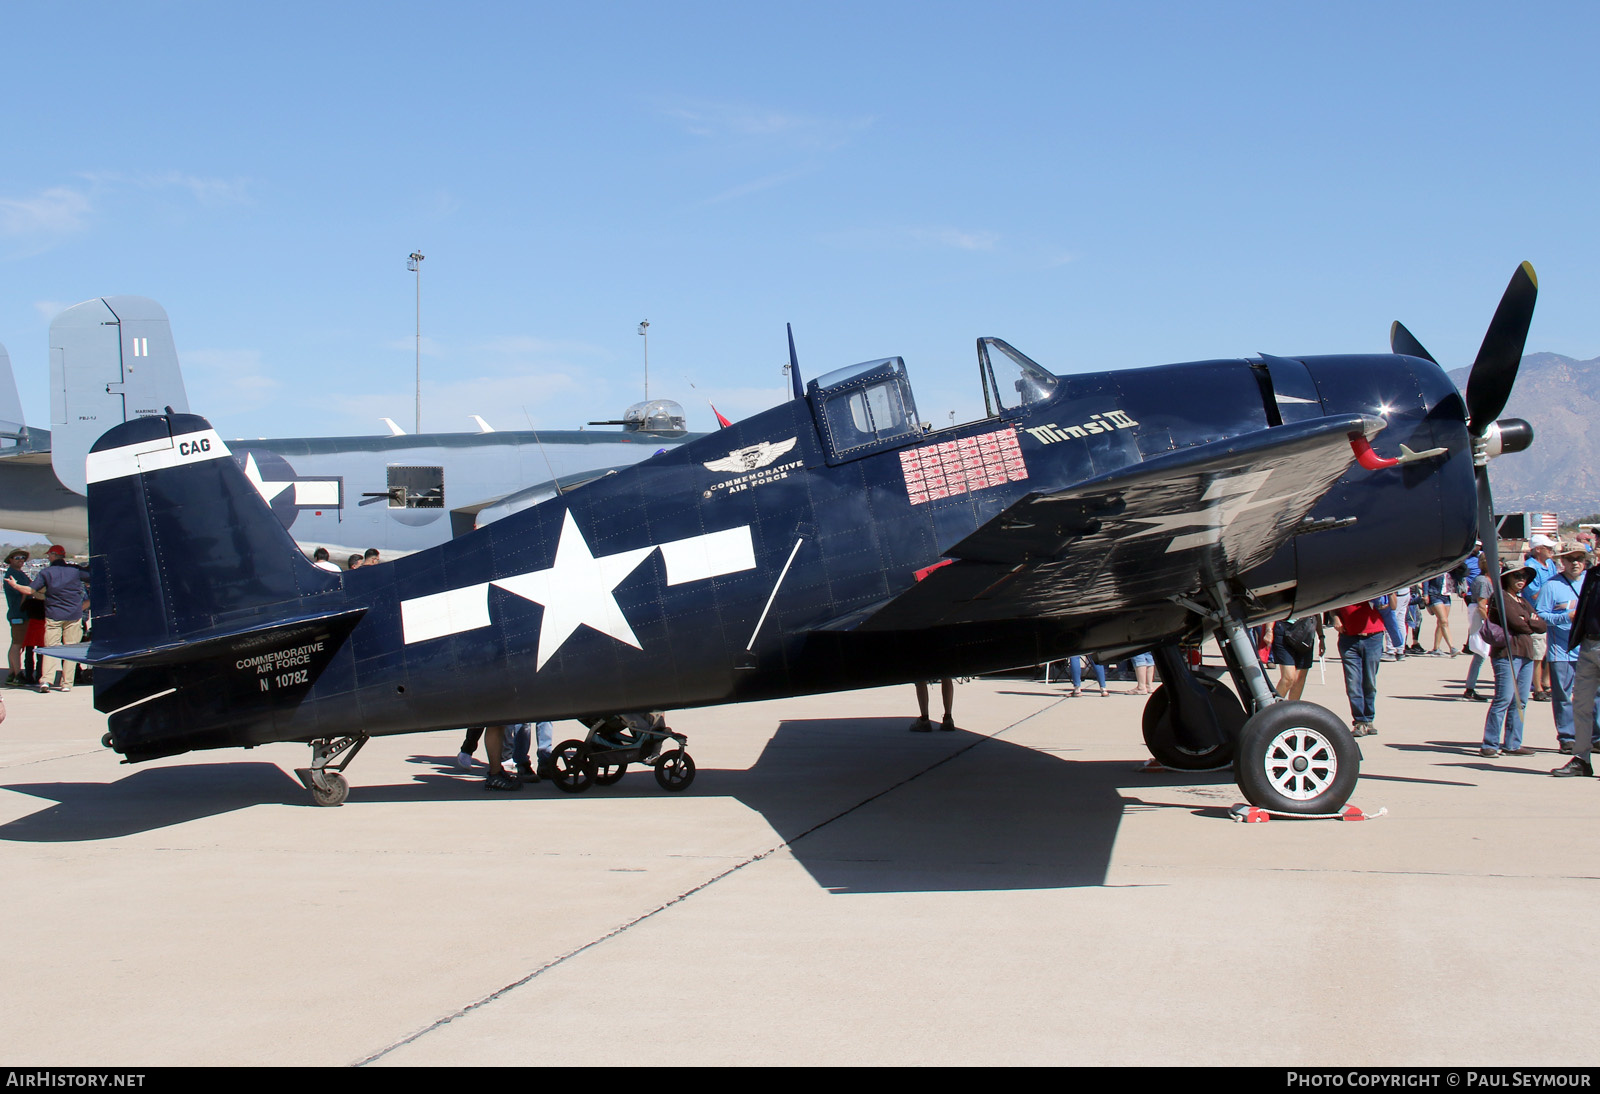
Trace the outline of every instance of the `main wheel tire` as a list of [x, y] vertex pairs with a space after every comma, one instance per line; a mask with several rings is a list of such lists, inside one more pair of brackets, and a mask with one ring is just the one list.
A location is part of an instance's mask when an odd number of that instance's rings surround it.
[[568, 793], [580, 793], [589, 789], [595, 779], [595, 768], [585, 743], [577, 740], [568, 740], [557, 746], [551, 755], [552, 780], [558, 789]]
[[339, 772], [324, 775], [329, 787], [325, 790], [313, 783], [310, 790], [313, 801], [316, 805], [324, 807], [333, 807], [341, 805], [348, 797], [350, 787], [346, 779]]
[[1334, 713], [1316, 704], [1300, 701], [1281, 701], [1250, 717], [1240, 734], [1236, 752], [1235, 777], [1249, 803], [1269, 811], [1299, 814], [1331, 814], [1340, 811], [1353, 792], [1359, 776], [1360, 751], [1351, 732]]
[[692, 783], [695, 777], [696, 770], [694, 762], [688, 754], [680, 749], [673, 749], [662, 754], [655, 768], [655, 778], [662, 789], [674, 792], [686, 790]]
[[1197, 673], [1194, 678], [1206, 691], [1224, 734], [1223, 743], [1203, 751], [1193, 751], [1179, 744], [1175, 726], [1176, 712], [1167, 685], [1163, 684], [1147, 700], [1142, 718], [1143, 738], [1153, 757], [1164, 766], [1176, 770], [1209, 770], [1227, 766], [1234, 758], [1237, 739], [1247, 719], [1243, 706], [1230, 688], [1221, 681]]

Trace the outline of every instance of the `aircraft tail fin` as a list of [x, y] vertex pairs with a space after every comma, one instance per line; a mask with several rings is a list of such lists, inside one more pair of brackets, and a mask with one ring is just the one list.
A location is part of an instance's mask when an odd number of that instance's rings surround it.
[[159, 303], [139, 296], [107, 296], [86, 301], [65, 310], [50, 323], [51, 460], [58, 481], [78, 494], [86, 493], [84, 460], [94, 442], [108, 429], [122, 422], [161, 414], [164, 407], [187, 413], [188, 403], [167, 315]]
[[16, 449], [27, 437], [21, 402], [9, 356], [4, 346], [0, 344], [0, 455], [5, 455]]
[[267, 609], [287, 606], [339, 587], [339, 576], [317, 569], [304, 557], [204, 417], [173, 413], [130, 421], [108, 431], [91, 449], [86, 460], [96, 647], [111, 650], [147, 649], [181, 643]]
[[112, 743], [132, 761], [210, 746], [209, 735], [254, 719], [265, 732], [297, 704], [363, 614], [342, 596], [342, 576], [315, 568], [301, 553], [204, 417], [174, 412], [117, 425], [91, 446], [86, 463], [94, 625], [93, 642], [77, 658], [96, 665], [96, 708], [111, 714]]

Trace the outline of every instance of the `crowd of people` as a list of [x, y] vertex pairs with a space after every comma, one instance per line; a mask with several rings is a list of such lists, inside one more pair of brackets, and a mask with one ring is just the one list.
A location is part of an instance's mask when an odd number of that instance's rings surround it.
[[[1600, 581], [1585, 580], [1596, 560], [1592, 536], [1581, 534], [1567, 545], [1538, 533], [1504, 563], [1498, 578], [1490, 572], [1482, 543], [1458, 567], [1425, 581], [1320, 615], [1288, 619], [1253, 629], [1259, 659], [1279, 671], [1274, 688], [1282, 699], [1301, 699], [1308, 671], [1327, 650], [1327, 631], [1334, 632], [1355, 737], [1377, 735], [1377, 681], [1380, 664], [1412, 657], [1469, 657], [1461, 700], [1488, 704], [1479, 752], [1483, 758], [1536, 755], [1524, 741], [1529, 704], [1549, 702], [1558, 750], [1572, 759], [1551, 773], [1559, 777], [1592, 776], [1591, 748], [1600, 735], [1595, 695], [1600, 681]], [[1154, 687], [1153, 658], [1144, 653], [1131, 660], [1128, 673], [1136, 684], [1124, 694], [1148, 694]], [[914, 732], [930, 729], [927, 684], [918, 684], [919, 716], [911, 727]], [[1071, 657], [1069, 667], [1073, 697], [1084, 694], [1083, 658]], [[1110, 696], [1106, 664], [1092, 663], [1097, 695]], [[945, 728], [952, 728], [950, 681], [945, 681]], [[1487, 665], [1493, 690], [1481, 694], [1478, 683]], [[1045, 666], [1046, 682], [1051, 682], [1056, 663]]]
[[[1354, 735], [1376, 735], [1376, 683], [1380, 664], [1412, 656], [1469, 657], [1461, 699], [1488, 703], [1479, 753], [1485, 758], [1536, 754], [1524, 741], [1529, 704], [1549, 702], [1558, 750], [1572, 758], [1551, 774], [1562, 777], [1593, 775], [1590, 749], [1596, 736], [1595, 695], [1600, 679], [1600, 583], [1586, 580], [1595, 559], [1589, 542], [1579, 540], [1567, 545], [1538, 533], [1493, 576], [1481, 545], [1459, 566], [1426, 582], [1332, 611], [1322, 620], [1336, 632]], [[1477, 690], [1484, 665], [1489, 667], [1494, 689], [1488, 696]], [[1452, 604], [1463, 621], [1461, 631], [1452, 630]], [[1292, 629], [1305, 621], [1288, 621], [1276, 627]], [[1424, 647], [1424, 632], [1431, 617], [1432, 633]], [[1279, 693], [1293, 698], [1280, 679]]]

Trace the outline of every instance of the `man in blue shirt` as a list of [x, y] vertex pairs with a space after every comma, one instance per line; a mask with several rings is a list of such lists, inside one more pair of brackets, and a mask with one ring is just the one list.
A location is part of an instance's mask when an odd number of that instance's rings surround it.
[[1549, 665], [1552, 706], [1559, 746], [1563, 753], [1571, 753], [1574, 734], [1574, 721], [1571, 703], [1578, 650], [1569, 644], [1571, 621], [1584, 584], [1588, 555], [1586, 551], [1578, 549], [1560, 555], [1561, 572], [1546, 581], [1536, 601], [1535, 611], [1547, 624], [1547, 657]]
[[1594, 775], [1589, 757], [1593, 740], [1597, 690], [1600, 686], [1600, 578], [1590, 582], [1586, 573], [1578, 601], [1569, 614], [1570, 628], [1567, 646], [1578, 649], [1573, 688], [1574, 736], [1572, 746], [1572, 758], [1567, 765], [1552, 771], [1552, 775], [1568, 777]]
[[[82, 638], [82, 618], [85, 605], [81, 569], [66, 562], [64, 548], [53, 544], [48, 550], [49, 565], [34, 578], [32, 589], [45, 592], [46, 622], [46, 647], [77, 644]], [[48, 692], [53, 670], [60, 666], [59, 680], [52, 689], [66, 693], [72, 690], [75, 666], [54, 657], [41, 657], [38, 692]]]

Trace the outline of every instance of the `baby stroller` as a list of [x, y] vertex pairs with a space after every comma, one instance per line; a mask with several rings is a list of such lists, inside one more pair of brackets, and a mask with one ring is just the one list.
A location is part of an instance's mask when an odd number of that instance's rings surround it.
[[687, 789], [695, 778], [695, 764], [685, 749], [687, 737], [670, 729], [659, 712], [612, 715], [587, 721], [589, 732], [584, 741], [568, 740], [556, 746], [551, 755], [554, 782], [557, 788], [568, 793], [582, 793], [594, 784], [611, 785], [621, 779], [632, 762], [653, 766], [657, 784], [665, 790], [675, 792]]

